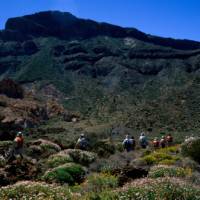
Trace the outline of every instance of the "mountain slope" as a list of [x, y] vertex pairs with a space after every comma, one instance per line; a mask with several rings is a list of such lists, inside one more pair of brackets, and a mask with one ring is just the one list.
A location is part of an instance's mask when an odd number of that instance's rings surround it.
[[135, 29], [124, 28], [104, 23], [99, 23], [89, 20], [85, 20], [77, 18], [69, 13], [53, 12], [48, 11], [27, 16], [9, 19], [6, 25], [6, 29], [1, 32], [0, 37], [0, 78], [8, 77], [13, 78], [32, 90], [35, 89], [39, 95], [44, 93], [44, 87], [49, 91], [52, 86], [63, 93], [64, 98], [60, 99], [69, 110], [75, 110], [81, 112], [85, 118], [94, 118], [103, 123], [119, 124], [138, 129], [172, 130], [176, 129], [179, 131], [198, 130], [200, 126], [199, 118], [200, 114], [199, 106], [200, 76], [200, 43], [186, 40], [178, 40], [162, 38], [145, 34]]

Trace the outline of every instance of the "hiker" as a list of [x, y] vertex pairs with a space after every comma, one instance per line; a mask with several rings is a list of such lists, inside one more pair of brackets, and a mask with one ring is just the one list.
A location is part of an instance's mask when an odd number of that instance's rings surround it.
[[139, 138], [139, 142], [141, 147], [144, 149], [148, 146], [148, 142], [144, 132], [142, 133], [141, 134]]
[[23, 158], [23, 150], [24, 140], [22, 132], [18, 132], [16, 138], [14, 139], [13, 150], [13, 155], [15, 158], [18, 154], [21, 158], [22, 160]]
[[88, 146], [88, 143], [86, 139], [84, 134], [81, 134], [75, 146], [75, 150], [76, 149], [86, 150]]
[[166, 140], [165, 136], [162, 136], [161, 141], [160, 139], [160, 144], [162, 148], [165, 148], [166, 146]]
[[154, 149], [158, 149], [160, 145], [160, 144], [159, 140], [156, 136], [153, 141], [153, 145]]
[[171, 146], [173, 142], [173, 138], [171, 134], [168, 134], [166, 137], [166, 141], [169, 147], [170, 146]]
[[126, 151], [129, 152], [132, 150], [133, 150], [133, 142], [132, 137], [131, 139], [129, 135], [126, 135], [126, 137], [123, 142], [123, 146]]

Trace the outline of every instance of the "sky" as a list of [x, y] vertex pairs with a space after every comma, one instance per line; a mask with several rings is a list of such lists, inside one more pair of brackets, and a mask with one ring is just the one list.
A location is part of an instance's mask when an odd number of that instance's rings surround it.
[[171, 37], [181, 39], [188, 39], [200, 41], [200, 0], [0, 0], [0, 29], [3, 29], [8, 18], [30, 14], [41, 11], [52, 10], [57, 10], [70, 12], [78, 17], [83, 18], [92, 19], [101, 22], [106, 22], [126, 27], [134, 27], [146, 33], [166, 37]]

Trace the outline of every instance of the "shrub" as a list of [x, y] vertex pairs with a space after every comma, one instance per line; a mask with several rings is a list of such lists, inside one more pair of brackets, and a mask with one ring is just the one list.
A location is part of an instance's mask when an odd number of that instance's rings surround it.
[[188, 168], [184, 169], [186, 168], [178, 167], [173, 167], [159, 166], [155, 166], [157, 167], [153, 167], [149, 172], [149, 177], [153, 178], [164, 177], [182, 177], [191, 176], [192, 172], [192, 170]]
[[103, 157], [108, 157], [116, 152], [116, 146], [112, 143], [109, 141], [99, 141], [95, 143], [92, 148], [94, 152], [98, 154], [98, 156]]
[[13, 141], [0, 141], [0, 148], [4, 148], [7, 147], [7, 148], [11, 146], [13, 143]]
[[0, 156], [0, 168], [3, 167], [5, 167], [6, 163], [6, 161], [4, 157], [2, 156]]
[[[148, 200], [167, 199], [188, 199], [196, 200], [194, 199], [199, 199], [200, 195], [199, 189], [198, 191], [197, 189], [187, 186], [181, 186], [168, 182], [164, 183], [162, 183], [157, 185], [153, 185], [148, 188], [133, 188], [128, 190], [125, 194], [133, 199], [144, 199]], [[119, 193], [119, 194], [117, 199], [121, 199], [120, 196], [124, 196], [124, 193]]]
[[50, 185], [43, 183], [33, 182], [25, 181], [27, 182], [22, 182], [17, 184], [6, 187], [1, 188], [0, 193], [0, 198], [1, 200], [12, 199], [16, 199], [22, 200], [20, 199], [44, 200], [66, 200], [66, 198], [70, 197], [69, 190], [69, 188], [67, 187], [59, 187], [54, 185]]
[[128, 199], [143, 200], [176, 200], [174, 199], [181, 200], [199, 200], [200, 198], [200, 190], [197, 188], [193, 186], [188, 184], [174, 183], [174, 182], [167, 179], [165, 179], [153, 182], [147, 179], [142, 180], [147, 182], [140, 185], [128, 185], [122, 189], [121, 189], [114, 191], [110, 191], [106, 190], [101, 193], [90, 193], [85, 196], [86, 197], [81, 198], [85, 200], [88, 199], [109, 200], [124, 200]]
[[166, 153], [178, 153], [180, 148], [180, 145], [174, 145], [176, 146], [172, 146], [164, 148], [159, 150], [159, 152]]
[[101, 192], [105, 190], [116, 188], [118, 185], [118, 178], [115, 176], [107, 174], [94, 174], [89, 176], [86, 183], [84, 183], [83, 187], [86, 193], [87, 192], [97, 192], [95, 193]]
[[173, 159], [172, 155], [170, 155], [166, 153], [158, 152], [154, 152], [153, 155], [156, 159], [157, 161], [166, 160], [164, 159], [169, 159], [169, 160]]
[[157, 160], [156, 159], [153, 155], [148, 155], [146, 156], [145, 156], [141, 159], [143, 160], [147, 163], [146, 164], [150, 165], [155, 164]]
[[143, 155], [144, 156], [150, 155], [152, 152], [153, 151], [148, 150], [144, 150]]
[[32, 142], [31, 142], [30, 146], [28, 150], [28, 154], [31, 156], [34, 156], [39, 157], [37, 156], [43, 157], [47, 157], [60, 151], [61, 151], [61, 150], [60, 146], [52, 142], [47, 140], [40, 139]]
[[111, 174], [117, 170], [124, 168], [127, 164], [127, 161], [129, 161], [133, 160], [133, 153], [127, 154], [127, 152], [118, 152], [113, 155], [110, 156], [109, 159], [103, 158], [98, 159], [90, 166], [90, 170], [92, 171], [99, 172], [107, 173], [111, 173]]
[[43, 177], [44, 180], [51, 183], [53, 182], [62, 183], [67, 183], [71, 185], [82, 182], [83, 179], [85, 174], [85, 170], [79, 165], [72, 163], [68, 163], [64, 165], [62, 165], [51, 170], [46, 172]]
[[104, 163], [100, 164], [102, 165], [99, 165], [97, 170], [103, 173], [108, 173], [106, 174], [112, 173], [119, 168], [119, 167], [116, 162], [111, 163], [107, 162]]
[[95, 161], [97, 156], [96, 155], [96, 154], [91, 152], [75, 149], [67, 149], [69, 150], [65, 150], [62, 152], [59, 153], [62, 154], [68, 155], [72, 158], [75, 163], [80, 163], [78, 164], [86, 165], [86, 166], [90, 164]]
[[66, 163], [73, 162], [73, 159], [68, 155], [64, 156], [62, 155], [57, 154], [50, 156], [47, 161], [47, 164], [50, 168], [54, 168]]
[[59, 151], [62, 149], [53, 144], [47, 144], [49, 143], [45, 144], [41, 144], [40, 147], [45, 151]]
[[176, 161], [177, 160], [171, 159], [165, 159], [161, 161], [160, 160], [159, 164], [164, 165], [174, 165]]
[[190, 157], [199, 163], [200, 163], [200, 137], [190, 137], [192, 138], [188, 138], [181, 146], [181, 151], [184, 156], [188, 156]]
[[0, 141], [0, 154], [2, 154], [6, 151], [10, 149], [9, 148], [13, 145], [13, 142], [11, 141]]
[[164, 149], [161, 149], [157, 151], [155, 151], [149, 154], [145, 155], [141, 158], [141, 160], [147, 162], [145, 163], [149, 165], [156, 164], [162, 164], [171, 165], [175, 164], [176, 161], [180, 159], [177, 155], [172, 153], [173, 152], [177, 152], [176, 148], [172, 148], [171, 147]]
[[192, 158], [187, 157], [181, 160], [181, 166], [185, 168], [189, 168], [193, 169], [193, 171], [200, 169], [199, 168], [199, 167], [198, 163], [191, 159]]

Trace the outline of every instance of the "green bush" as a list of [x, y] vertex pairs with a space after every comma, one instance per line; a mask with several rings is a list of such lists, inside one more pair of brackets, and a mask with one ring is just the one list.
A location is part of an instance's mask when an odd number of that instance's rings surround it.
[[6, 163], [6, 161], [4, 157], [2, 156], [0, 156], [0, 168], [3, 167], [5, 167]]
[[176, 161], [177, 160], [171, 159], [165, 159], [160, 161], [159, 160], [159, 164], [164, 165], [170, 165], [168, 166], [173, 165], [174, 165]]
[[166, 153], [178, 153], [180, 148], [180, 145], [174, 145], [176, 146], [172, 146], [161, 149], [159, 149], [159, 152]]
[[173, 167], [159, 166], [155, 166], [157, 167], [153, 167], [149, 172], [149, 177], [151, 178], [168, 177], [182, 177], [191, 176], [192, 172], [192, 170], [188, 168], [185, 169], [181, 167]]
[[60, 183], [68, 183], [69, 185], [73, 185], [73, 184], [82, 182], [82, 181], [84, 178], [85, 174], [85, 170], [79, 165], [72, 163], [68, 163], [64, 165], [62, 165], [51, 170], [46, 172], [43, 177], [44, 180], [51, 183], [55, 182]]
[[152, 155], [149, 155], [145, 156], [141, 159], [146, 162], [147, 165], [151, 165], [156, 163], [157, 162], [156, 158]]
[[56, 154], [57, 155], [53, 155], [49, 157], [47, 161], [47, 165], [51, 168], [54, 168], [66, 163], [73, 162], [73, 160], [69, 155], [67, 156]]
[[39, 140], [34, 141], [29, 144], [29, 147], [27, 151], [27, 154], [32, 157], [32, 156], [38, 158], [36, 157], [45, 158], [47, 157], [60, 151], [61, 151], [61, 150], [60, 146], [50, 141], [41, 139], [37, 139]]
[[[80, 163], [78, 164], [86, 165], [86, 166], [90, 164], [95, 161], [97, 156], [95, 155], [97, 154], [88, 151], [84, 151], [76, 149], [70, 149], [63, 151], [64, 154], [64, 151], [66, 155], [67, 154], [72, 158], [75, 163]], [[60, 154], [62, 153], [61, 151]]]
[[141, 159], [141, 160], [146, 162], [147, 165], [160, 164], [172, 165], [175, 164], [176, 161], [180, 159], [175, 153], [174, 155], [175, 148], [169, 148], [171, 147], [164, 149], [162, 149], [158, 150], [143, 156]]
[[95, 143], [92, 148], [93, 151], [98, 154], [99, 157], [108, 157], [116, 152], [116, 148], [117, 148], [112, 142], [108, 141], [99, 141]]
[[57, 147], [59, 146], [52, 144], [54, 143], [50, 144], [46, 143], [48, 144], [41, 144], [40, 146], [43, 150], [44, 151], [48, 151], [57, 152], [61, 150], [62, 149]]
[[6, 148], [10, 147], [13, 143], [13, 141], [0, 141], [0, 148]]
[[9, 149], [13, 144], [13, 142], [11, 141], [0, 141], [0, 154], [3, 154], [4, 152], [9, 150]]
[[106, 174], [93, 174], [88, 177], [87, 181], [84, 185], [83, 188], [84, 186], [85, 191], [90, 192], [101, 192], [105, 190], [116, 188], [118, 185], [118, 178], [112, 175]]
[[196, 161], [196, 162], [200, 163], [200, 138], [198, 137], [194, 138], [196, 137], [190, 137], [192, 138], [188, 138], [181, 146], [181, 151], [184, 156], [186, 156], [190, 157]]

